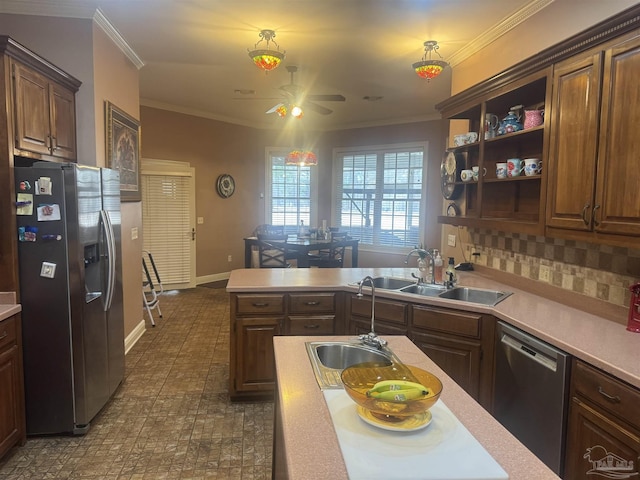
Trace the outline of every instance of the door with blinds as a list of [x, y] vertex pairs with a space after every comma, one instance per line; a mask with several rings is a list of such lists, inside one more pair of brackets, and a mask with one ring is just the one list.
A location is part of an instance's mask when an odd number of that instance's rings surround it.
[[142, 159], [142, 203], [143, 249], [152, 253], [164, 290], [171, 289], [191, 288], [196, 287], [195, 266], [195, 194], [193, 168], [184, 162]]

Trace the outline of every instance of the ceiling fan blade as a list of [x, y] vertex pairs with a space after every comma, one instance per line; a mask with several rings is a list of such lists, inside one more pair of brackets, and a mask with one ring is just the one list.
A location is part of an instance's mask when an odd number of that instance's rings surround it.
[[267, 114], [274, 113], [281, 107], [285, 105], [282, 103], [278, 103], [280, 104], [277, 104], [270, 109], [265, 112]]
[[313, 101], [344, 101], [346, 100], [344, 96], [338, 94], [332, 95], [328, 94], [330, 95], [307, 95], [306, 98]]
[[297, 85], [287, 84], [289, 85], [283, 85], [279, 87], [279, 89], [287, 94], [292, 95], [297, 95], [299, 88]]
[[308, 101], [303, 103], [303, 109], [306, 109], [322, 115], [327, 115], [332, 113], [333, 111], [323, 106]]

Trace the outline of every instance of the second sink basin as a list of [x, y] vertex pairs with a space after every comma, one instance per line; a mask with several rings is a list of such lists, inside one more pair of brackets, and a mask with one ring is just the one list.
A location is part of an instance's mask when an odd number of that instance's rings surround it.
[[355, 364], [367, 362], [376, 362], [390, 365], [391, 363], [388, 356], [379, 351], [374, 350], [362, 345], [339, 343], [330, 344], [326, 343], [315, 346], [315, 348], [318, 359], [323, 366], [334, 369], [344, 369]]
[[369, 363], [379, 366], [387, 366], [400, 362], [389, 349], [379, 350], [357, 342], [358, 341], [346, 342], [316, 341], [306, 343], [307, 350], [316, 378], [321, 389], [329, 389], [344, 388], [340, 377], [341, 371], [350, 366], [361, 363]]
[[415, 294], [423, 296], [436, 297], [446, 291], [446, 289], [443, 285], [429, 284], [412, 284], [408, 286], [400, 289], [401, 292]]
[[494, 306], [501, 301], [508, 297], [512, 292], [499, 291], [466, 287], [456, 287], [439, 294], [438, 297], [468, 302]]
[[[404, 279], [385, 276], [381, 276], [373, 278], [373, 281], [375, 288], [394, 290], [400, 289], [404, 287], [409, 286], [415, 283], [415, 281]], [[365, 287], [369, 285], [370, 284], [365, 284]]]

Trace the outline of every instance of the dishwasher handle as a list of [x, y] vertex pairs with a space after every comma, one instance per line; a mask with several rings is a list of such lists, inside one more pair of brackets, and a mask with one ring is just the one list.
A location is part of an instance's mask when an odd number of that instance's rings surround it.
[[501, 343], [504, 345], [505, 349], [510, 349], [524, 355], [548, 369], [556, 373], [558, 366], [556, 359], [551, 358], [543, 353], [534, 349], [511, 336], [503, 332], [501, 338]]

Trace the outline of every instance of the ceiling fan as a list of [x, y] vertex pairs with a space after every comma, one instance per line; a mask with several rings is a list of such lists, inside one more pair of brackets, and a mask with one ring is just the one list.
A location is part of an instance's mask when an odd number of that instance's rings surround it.
[[278, 103], [265, 112], [268, 114], [277, 113], [284, 118], [289, 112], [292, 116], [300, 118], [305, 110], [309, 110], [322, 115], [332, 114], [332, 110], [313, 102], [320, 101], [345, 101], [345, 97], [339, 94], [317, 95], [303, 95], [300, 86], [294, 83], [294, 74], [298, 71], [298, 66], [287, 66], [286, 68], [291, 76], [290, 84], [279, 87], [283, 94], [285, 101]]

